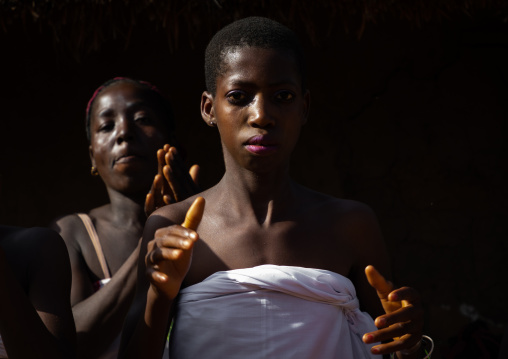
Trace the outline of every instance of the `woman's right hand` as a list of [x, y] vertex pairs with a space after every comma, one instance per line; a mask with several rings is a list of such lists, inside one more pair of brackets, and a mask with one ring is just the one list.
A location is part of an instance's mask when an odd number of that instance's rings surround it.
[[176, 148], [166, 144], [163, 148], [158, 150], [157, 154], [158, 166], [158, 173], [155, 177], [150, 191], [147, 195], [145, 202], [145, 212], [147, 217], [157, 209], [169, 204], [181, 201], [195, 194], [201, 192], [198, 185], [199, 165], [193, 165], [188, 172], [183, 160], [179, 154]]
[[148, 278], [153, 288], [157, 293], [161, 294], [172, 301], [177, 295], [191, 264], [192, 250], [194, 244], [199, 238], [196, 230], [201, 220], [204, 210], [205, 201], [202, 197], [198, 197], [192, 204], [187, 212], [185, 220], [182, 225], [173, 225], [165, 228], [161, 228], [156, 231], [153, 240], [148, 243], [148, 251], [145, 258], [146, 272]]

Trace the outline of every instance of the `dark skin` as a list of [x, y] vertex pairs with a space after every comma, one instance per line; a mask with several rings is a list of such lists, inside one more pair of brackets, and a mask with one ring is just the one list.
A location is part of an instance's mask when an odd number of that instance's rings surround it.
[[76, 350], [76, 333], [69, 299], [71, 282], [70, 265], [65, 245], [60, 237], [52, 230], [40, 228], [24, 228], [0, 226], [0, 286], [2, 294], [0, 298], [0, 334], [9, 358], [74, 358]]
[[[140, 240], [146, 218], [145, 210], [150, 213], [163, 203], [163, 195], [169, 201], [174, 201], [177, 195], [184, 198], [191, 193], [178, 192], [178, 188], [193, 189], [185, 182], [191, 179], [188, 172], [173, 181], [176, 192], [164, 191], [169, 185], [164, 178], [156, 180], [152, 187], [152, 180], [157, 172], [163, 173], [165, 167], [174, 168], [173, 172], [182, 172], [183, 162], [174, 148], [163, 147], [169, 140], [163, 119], [163, 111], [157, 107], [149, 92], [130, 82], [118, 82], [104, 89], [95, 100], [91, 110], [91, 125], [90, 158], [106, 186], [110, 203], [92, 210], [88, 213], [96, 229], [112, 278], [108, 284], [96, 292], [93, 285], [97, 281], [105, 278], [89, 236], [80, 219], [75, 215], [65, 216], [52, 225], [63, 237], [69, 251], [72, 271], [71, 303], [76, 323], [79, 349], [78, 356], [85, 358], [99, 357], [119, 335], [135, 289]], [[156, 157], [159, 148], [163, 152], [172, 154], [166, 159], [164, 155]], [[146, 195], [151, 187], [150, 195]]]
[[[380, 354], [410, 349], [421, 340], [422, 310], [418, 295], [413, 288], [394, 289], [373, 267], [365, 267], [372, 265], [386, 275], [390, 275], [387, 252], [375, 216], [367, 206], [358, 202], [334, 198], [296, 184], [289, 176], [290, 155], [297, 141], [301, 127], [306, 121], [310, 104], [310, 93], [302, 89], [298, 69], [292, 57], [279, 50], [244, 47], [226, 55], [224, 61], [225, 73], [217, 78], [217, 94], [203, 93], [201, 103], [202, 116], [207, 124], [216, 125], [220, 132], [226, 168], [225, 175], [217, 185], [200, 194], [206, 201], [203, 217], [197, 229], [180, 226], [194, 198], [157, 210], [147, 221], [141, 246], [137, 293], [125, 324], [120, 358], [160, 358], [170, 322], [174, 314], [175, 299], [180, 289], [197, 283], [218, 271], [272, 264], [326, 269], [347, 277], [353, 281], [363, 309], [375, 317], [379, 330], [364, 336], [364, 342], [377, 342], [402, 337], [389, 343], [375, 346], [373, 352]], [[264, 136], [261, 144], [250, 141], [254, 136]], [[416, 355], [397, 354], [409, 358]]]

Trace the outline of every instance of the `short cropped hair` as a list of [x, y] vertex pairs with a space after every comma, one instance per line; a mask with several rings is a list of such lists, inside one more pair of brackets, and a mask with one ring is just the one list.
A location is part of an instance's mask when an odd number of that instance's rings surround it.
[[95, 91], [88, 103], [86, 110], [86, 132], [89, 143], [91, 139], [91, 131], [90, 127], [91, 123], [91, 109], [96, 99], [102, 91], [116, 83], [124, 82], [128, 82], [138, 86], [141, 90], [146, 91], [150, 94], [162, 111], [163, 119], [168, 132], [167, 134], [171, 139], [175, 128], [173, 111], [171, 104], [168, 98], [160, 92], [158, 88], [148, 82], [125, 77], [116, 77], [105, 82], [99, 87]]
[[226, 70], [224, 66], [224, 59], [227, 54], [240, 48], [247, 47], [255, 47], [267, 49], [277, 49], [288, 51], [295, 61], [300, 73], [302, 84], [302, 91], [306, 89], [306, 67], [304, 57], [304, 52], [301, 44], [295, 33], [285, 26], [273, 20], [262, 17], [249, 17], [234, 22], [228, 25], [216, 33], [211, 40], [208, 45], [205, 52], [205, 78], [207, 90], [215, 97], [216, 91], [216, 82], [218, 77], [224, 74]]

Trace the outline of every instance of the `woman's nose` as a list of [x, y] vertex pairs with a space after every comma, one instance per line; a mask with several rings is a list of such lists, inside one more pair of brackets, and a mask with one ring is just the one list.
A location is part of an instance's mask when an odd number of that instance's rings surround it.
[[275, 121], [271, 107], [270, 101], [260, 96], [256, 98], [254, 102], [250, 106], [251, 113], [249, 117], [248, 123], [252, 126], [262, 128], [275, 125]]
[[116, 142], [119, 144], [125, 141], [130, 141], [133, 137], [133, 128], [132, 130], [133, 124], [129, 120], [125, 118], [122, 118], [118, 121], [117, 126], [117, 131]]

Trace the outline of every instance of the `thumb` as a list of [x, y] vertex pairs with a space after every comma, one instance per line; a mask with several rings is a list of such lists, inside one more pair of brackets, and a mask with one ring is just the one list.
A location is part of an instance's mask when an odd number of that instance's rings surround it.
[[365, 273], [368, 281], [371, 286], [377, 291], [378, 297], [382, 300], [388, 300], [388, 295], [392, 292], [394, 287], [392, 283], [388, 281], [376, 270], [374, 266], [370, 265], [365, 268]]
[[186, 214], [184, 222], [182, 226], [189, 229], [196, 230], [202, 218], [204, 210], [205, 203], [205, 199], [202, 197], [197, 197], [191, 205], [189, 209]]
[[198, 181], [199, 173], [200, 169], [199, 165], [195, 164], [190, 168], [189, 173], [192, 179], [196, 186], [199, 186]]

